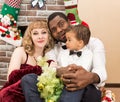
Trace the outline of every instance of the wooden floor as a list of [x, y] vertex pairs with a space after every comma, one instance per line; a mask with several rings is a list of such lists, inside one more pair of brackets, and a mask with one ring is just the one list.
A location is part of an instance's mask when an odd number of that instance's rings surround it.
[[108, 89], [112, 90], [112, 91], [115, 95], [115, 97], [116, 101], [114, 102], [120, 102], [120, 88], [105, 88]]

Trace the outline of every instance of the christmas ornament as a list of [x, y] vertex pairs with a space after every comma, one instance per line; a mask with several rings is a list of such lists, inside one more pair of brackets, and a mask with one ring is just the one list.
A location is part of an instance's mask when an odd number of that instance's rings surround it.
[[102, 97], [102, 101], [100, 102], [115, 102], [115, 94], [110, 90], [104, 90]]
[[41, 8], [45, 5], [45, 1], [47, 0], [32, 0], [31, 5], [32, 3], [32, 7], [35, 7], [38, 3], [39, 8]]
[[74, 25], [80, 24], [84, 25], [88, 27], [88, 24], [83, 21], [79, 18], [77, 6], [78, 2], [78, 0], [64, 0], [65, 10], [67, 16], [70, 21], [71, 24]]
[[20, 9], [21, 0], [5, 0], [4, 4], [3, 4], [0, 16], [0, 39], [7, 42], [8, 43], [9, 43], [15, 46], [20, 46], [22, 41], [22, 36], [21, 32], [17, 27], [17, 20]]

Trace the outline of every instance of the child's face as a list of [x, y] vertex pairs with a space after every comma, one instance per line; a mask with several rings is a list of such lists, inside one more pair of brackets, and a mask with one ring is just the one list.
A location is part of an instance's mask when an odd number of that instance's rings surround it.
[[31, 36], [34, 44], [37, 48], [38, 47], [42, 48], [47, 44], [48, 40], [48, 35], [49, 37], [47, 29], [43, 28], [39, 29], [41, 28], [35, 28], [37, 29], [33, 29], [31, 32]]
[[77, 40], [74, 32], [72, 31], [70, 31], [66, 33], [66, 37], [67, 41], [66, 40], [66, 45], [69, 50], [80, 50], [82, 47], [82, 42], [84, 41], [80, 40]]

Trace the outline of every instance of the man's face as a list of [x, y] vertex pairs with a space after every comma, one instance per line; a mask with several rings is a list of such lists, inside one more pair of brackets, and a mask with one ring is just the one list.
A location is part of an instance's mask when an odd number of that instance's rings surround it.
[[65, 36], [66, 30], [70, 24], [68, 24], [70, 23], [66, 21], [66, 20], [59, 16], [56, 16], [56, 17], [52, 19], [49, 23], [50, 30], [52, 34], [52, 35], [54, 38], [55, 39], [58, 41], [62, 42], [66, 42], [66, 37]]

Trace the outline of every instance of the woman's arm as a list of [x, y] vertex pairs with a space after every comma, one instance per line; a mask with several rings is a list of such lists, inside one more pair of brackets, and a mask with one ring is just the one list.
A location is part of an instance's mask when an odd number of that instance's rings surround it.
[[20, 65], [21, 66], [24, 54], [23, 52], [24, 52], [23, 48], [21, 47], [19, 47], [15, 49], [11, 57], [11, 58], [8, 69], [7, 79], [8, 81], [8, 77], [12, 71], [16, 69], [20, 69]]

